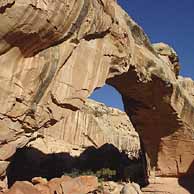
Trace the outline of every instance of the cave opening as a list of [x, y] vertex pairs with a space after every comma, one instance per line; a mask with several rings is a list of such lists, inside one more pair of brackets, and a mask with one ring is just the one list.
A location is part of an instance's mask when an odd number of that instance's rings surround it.
[[116, 147], [111, 144], [105, 144], [97, 149], [94, 147], [89, 147], [83, 152], [78, 156], [72, 156], [68, 153], [59, 153], [45, 154], [37, 149], [33, 148], [25, 147], [17, 150], [15, 154], [12, 158], [11, 163], [7, 171], [8, 183], [9, 188], [17, 181], [31, 181], [35, 177], [41, 177], [46, 178], [49, 180], [65, 175], [73, 177], [84, 175], [92, 175], [97, 176], [99, 180], [108, 181], [131, 181], [136, 182], [142, 186], [145, 184], [144, 175], [144, 167], [142, 164], [142, 158], [134, 159], [129, 159], [127, 155], [123, 152], [120, 152]]

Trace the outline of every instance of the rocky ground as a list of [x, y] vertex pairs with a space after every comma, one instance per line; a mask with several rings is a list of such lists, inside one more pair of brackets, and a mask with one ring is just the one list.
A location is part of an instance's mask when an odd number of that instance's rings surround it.
[[125, 183], [105, 182], [101, 182], [99, 183], [96, 177], [92, 176], [84, 176], [73, 178], [66, 176], [64, 176], [60, 178], [55, 178], [49, 181], [45, 179], [38, 177], [33, 178], [31, 183], [29, 182], [16, 182], [6, 194], [27, 194], [25, 193], [32, 194], [84, 194], [121, 194], [141, 194], [140, 188], [137, 184], [133, 183]]

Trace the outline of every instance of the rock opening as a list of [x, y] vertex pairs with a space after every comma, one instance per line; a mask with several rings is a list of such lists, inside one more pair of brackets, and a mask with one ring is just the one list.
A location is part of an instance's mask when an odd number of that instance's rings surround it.
[[119, 92], [113, 87], [107, 84], [102, 87], [95, 90], [90, 97], [90, 98], [95, 100], [99, 102], [101, 102], [108, 106], [112, 107], [117, 108], [123, 111], [124, 110], [122, 98]]

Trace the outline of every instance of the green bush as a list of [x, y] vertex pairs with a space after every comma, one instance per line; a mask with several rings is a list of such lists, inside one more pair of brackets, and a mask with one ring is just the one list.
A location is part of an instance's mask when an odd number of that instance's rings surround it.
[[74, 169], [70, 172], [65, 172], [64, 175], [69, 176], [74, 178], [80, 176], [95, 176], [99, 178], [99, 180], [103, 180], [101, 181], [113, 179], [116, 175], [116, 170], [112, 170], [108, 168], [103, 168], [95, 172], [91, 170], [82, 171], [78, 169]]
[[96, 172], [96, 175], [99, 179], [106, 180], [114, 178], [116, 175], [116, 170], [112, 170], [108, 168], [104, 168], [99, 170]]

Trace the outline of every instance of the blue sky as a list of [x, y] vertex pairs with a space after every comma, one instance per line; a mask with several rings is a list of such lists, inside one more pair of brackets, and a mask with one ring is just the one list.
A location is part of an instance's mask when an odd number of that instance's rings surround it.
[[[136, 0], [132, 1], [128, 0], [118, 0], [118, 2], [128, 13], [144, 30], [149, 37], [152, 43], [160, 42], [164, 42], [170, 45], [175, 49], [179, 56], [181, 65], [181, 75], [185, 76], [190, 77], [194, 80], [194, 0], [183, 0], [185, 1], [177, 0], [161, 0], [163, 1], [155, 0]], [[91, 98], [103, 102], [109, 106], [117, 107], [118, 108], [123, 109], [122, 101], [120, 96], [111, 86], [106, 86], [96, 91], [92, 94]]]

